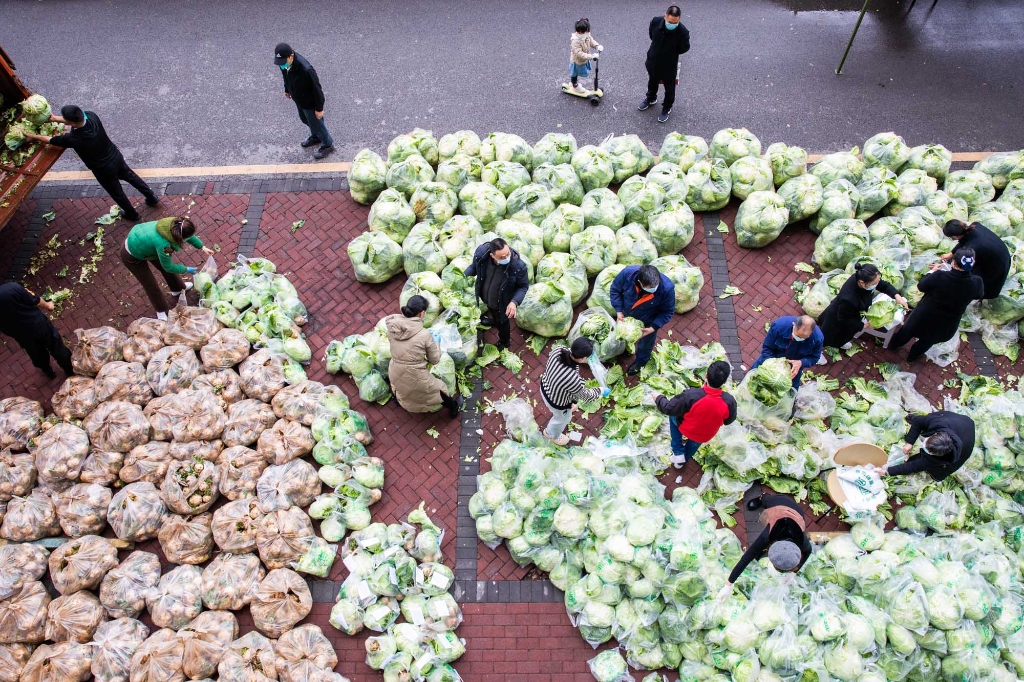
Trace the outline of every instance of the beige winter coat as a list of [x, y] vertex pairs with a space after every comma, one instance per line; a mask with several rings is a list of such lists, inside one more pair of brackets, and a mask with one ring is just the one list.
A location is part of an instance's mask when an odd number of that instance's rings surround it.
[[571, 60], [578, 65], [582, 65], [590, 60], [590, 56], [596, 52], [599, 45], [593, 38], [589, 32], [585, 34], [580, 34], [573, 32], [571, 35], [570, 48], [571, 46]]
[[408, 318], [400, 314], [392, 314], [385, 319], [392, 357], [389, 367], [389, 377], [396, 399], [405, 410], [414, 413], [432, 412], [441, 404], [441, 392], [445, 390], [445, 385], [441, 380], [431, 375], [428, 366], [437, 364], [441, 360], [440, 350], [432, 335], [424, 328], [422, 319], [417, 317]]

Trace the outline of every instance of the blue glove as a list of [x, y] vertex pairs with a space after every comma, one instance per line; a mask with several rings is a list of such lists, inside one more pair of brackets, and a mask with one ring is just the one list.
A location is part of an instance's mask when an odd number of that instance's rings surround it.
[[197, 272], [197, 268], [193, 267], [186, 267], [186, 272], [189, 274], [194, 274]]
[[610, 394], [610, 389], [608, 388], [603, 388], [601, 394], [602, 398], [607, 398]]

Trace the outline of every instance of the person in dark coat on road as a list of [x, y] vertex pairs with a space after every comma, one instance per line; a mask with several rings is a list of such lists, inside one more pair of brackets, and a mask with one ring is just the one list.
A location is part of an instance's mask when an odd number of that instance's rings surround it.
[[976, 261], [974, 273], [980, 277], [984, 284], [984, 299], [993, 299], [998, 297], [1011, 269], [1011, 255], [1007, 246], [999, 236], [980, 223], [975, 222], [968, 225], [959, 220], [951, 220], [944, 225], [943, 230], [944, 235], [957, 242], [951, 252], [943, 255], [942, 260], [948, 262], [960, 251], [967, 248], [974, 249]]
[[972, 454], [975, 442], [975, 423], [970, 417], [953, 412], [941, 410], [927, 415], [908, 415], [906, 419], [911, 427], [905, 437], [903, 452], [909, 455], [919, 437], [925, 438], [920, 452], [911, 457], [903, 464], [881, 468], [879, 473], [892, 476], [909, 474], [925, 471], [936, 481], [944, 480], [963, 466]]
[[53, 311], [54, 307], [53, 302], [47, 302], [15, 281], [0, 285], [0, 332], [15, 339], [28, 355], [33, 365], [41, 370], [50, 380], [56, 377], [50, 361], [51, 357], [55, 360], [65, 374], [71, 377], [74, 373], [71, 361], [71, 352], [64, 343], [60, 335], [50, 320], [43, 314], [41, 310]]
[[281, 68], [284, 82], [285, 96], [296, 104], [300, 120], [309, 128], [310, 134], [300, 145], [305, 148], [320, 144], [314, 155], [314, 159], [322, 159], [334, 151], [333, 139], [327, 129], [324, 119], [325, 97], [317, 73], [307, 60], [296, 52], [286, 43], [279, 43], [275, 48], [274, 63]]
[[472, 263], [465, 271], [465, 275], [476, 278], [475, 287], [476, 296], [488, 310], [481, 318], [481, 324], [488, 326], [497, 326], [499, 331], [498, 350], [507, 349], [510, 343], [510, 320], [516, 318], [518, 306], [522, 304], [528, 290], [529, 284], [527, 267], [518, 253], [503, 238], [497, 238], [481, 245], [475, 251]]
[[819, 318], [817, 322], [823, 334], [823, 345], [836, 348], [850, 349], [852, 340], [856, 334], [871, 327], [862, 320], [863, 315], [870, 306], [876, 291], [894, 298], [904, 309], [908, 308], [908, 302], [893, 285], [883, 280], [877, 267], [871, 264], [863, 264], [857, 263], [854, 274], [844, 283], [839, 292]]
[[775, 358], [784, 358], [790, 363], [790, 373], [793, 389], [799, 389], [803, 371], [817, 363], [822, 354], [823, 344], [823, 333], [812, 318], [806, 315], [799, 316], [783, 316], [771, 324], [762, 345], [761, 354], [750, 369], [755, 369], [768, 359]]
[[718, 599], [724, 599], [731, 593], [733, 585], [748, 565], [766, 554], [777, 571], [784, 572], [797, 572], [814, 551], [806, 532], [806, 522], [800, 506], [790, 498], [780, 495], [763, 495], [748, 502], [747, 509], [751, 511], [763, 509], [759, 519], [764, 526], [762, 531], [742, 556], [730, 574], [726, 586], [719, 592]]
[[890, 343], [890, 349], [898, 349], [914, 337], [918, 339], [910, 348], [907, 361], [915, 361], [934, 345], [947, 341], [957, 334], [961, 318], [971, 302], [981, 298], [984, 293], [984, 283], [980, 276], [972, 274], [976, 256], [972, 248], [963, 248], [951, 257], [951, 270], [942, 270], [940, 265], [932, 265], [933, 270], [918, 282], [917, 287], [924, 295]]
[[647, 53], [645, 65], [649, 77], [646, 96], [637, 108], [642, 111], [646, 110], [656, 103], [659, 83], [663, 83], [665, 92], [662, 110], [658, 120], [663, 123], [667, 121], [674, 103], [679, 55], [686, 53], [690, 48], [690, 38], [688, 30], [680, 21], [681, 10], [677, 5], [671, 5], [663, 16], [653, 18], [649, 25], [649, 36], [651, 43]]
[[669, 322], [675, 311], [675, 299], [674, 284], [653, 265], [633, 266], [625, 267], [615, 278], [610, 288], [610, 301], [619, 321], [628, 316], [636, 319], [644, 323], [643, 336], [636, 342], [634, 361], [627, 370], [627, 374], [636, 376], [649, 361], [657, 339], [659, 329]]
[[130, 221], [140, 220], [140, 215], [126, 195], [120, 183], [122, 179], [144, 195], [146, 205], [154, 206], [160, 201], [148, 184], [129, 167], [117, 146], [110, 140], [98, 115], [91, 111], [84, 111], [76, 105], [66, 105], [61, 108], [61, 116], [51, 116], [50, 121], [66, 124], [70, 128], [66, 133], [49, 137], [25, 133], [27, 138], [66, 148], [74, 149], [81, 160], [93, 174], [98, 182], [122, 210], [124, 219]]
[[672, 453], [671, 462], [679, 470], [699, 450], [700, 446], [713, 438], [722, 426], [733, 423], [737, 415], [737, 405], [735, 399], [721, 388], [732, 373], [729, 363], [721, 361], [711, 363], [707, 371], [705, 384], [698, 388], [690, 388], [670, 400], [655, 391], [652, 396], [659, 411], [669, 416]]

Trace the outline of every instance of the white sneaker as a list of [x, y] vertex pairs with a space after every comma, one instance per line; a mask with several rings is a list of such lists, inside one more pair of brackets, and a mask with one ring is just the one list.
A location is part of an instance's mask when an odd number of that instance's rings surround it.
[[584, 87], [581, 83], [577, 83], [574, 87], [574, 90], [578, 93], [583, 94], [589, 91]]
[[848, 350], [852, 348], [852, 342], [848, 342], [839, 347], [843, 350]]
[[[186, 282], [184, 286], [184, 293], [194, 288], [194, 282]], [[183, 292], [181, 291], [172, 291], [169, 293], [173, 296], [180, 296]]]
[[156, 318], [161, 321], [167, 321], [168, 319], [167, 313], [163, 312], [159, 312], [156, 314]]
[[827, 358], [823, 355], [818, 358], [816, 365], [823, 366], [828, 364], [828, 362]]
[[681, 469], [685, 466], [687, 459], [683, 456], [673, 455], [669, 458], [671, 463], [675, 469]]

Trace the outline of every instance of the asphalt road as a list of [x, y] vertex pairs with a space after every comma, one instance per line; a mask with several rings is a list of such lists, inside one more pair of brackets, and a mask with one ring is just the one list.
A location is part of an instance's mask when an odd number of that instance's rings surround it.
[[[245, 0], [188, 0], [157, 3], [150, 0], [0, 0], [0, 43], [15, 60], [21, 80], [59, 105], [70, 101], [98, 112], [131, 164], [140, 167], [305, 162], [313, 159], [297, 144], [305, 135], [291, 102], [284, 98], [280, 73], [272, 63], [273, 45], [287, 40], [317, 68], [327, 95], [327, 120], [339, 151], [331, 160], [349, 160], [366, 145], [382, 152], [392, 137], [417, 126], [443, 133], [465, 128], [514, 132], [533, 142], [549, 131], [572, 132], [581, 143], [595, 143], [612, 133], [636, 132], [656, 151], [669, 129], [710, 137], [717, 128], [746, 126], [767, 144], [779, 140], [820, 152], [852, 147], [878, 131], [896, 130], [912, 144], [940, 142], [955, 151], [1024, 149], [1022, 80], [1024, 57], [1024, 2], [1007, 0], [922, 0], [908, 13], [909, 0], [878, 0], [862, 27], [841, 77], [834, 74], [861, 0], [689, 0], [682, 5], [694, 48], [684, 57], [675, 110], [667, 126], [656, 123], [657, 110], [635, 111], [647, 81], [643, 65], [649, 19], [665, 10], [665, 2], [597, 0], [585, 3], [495, 0], [253, 3]], [[606, 47], [600, 76], [607, 95], [599, 108], [561, 93], [558, 85], [567, 79], [569, 35], [579, 14], [589, 16], [595, 38]], [[82, 168], [73, 154], [67, 154], [58, 169]]]

